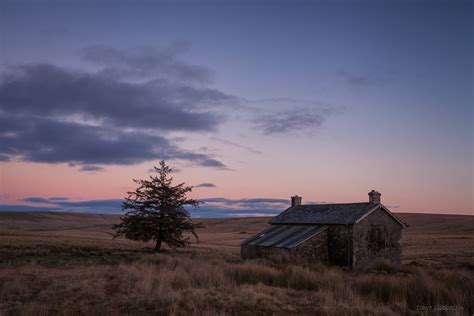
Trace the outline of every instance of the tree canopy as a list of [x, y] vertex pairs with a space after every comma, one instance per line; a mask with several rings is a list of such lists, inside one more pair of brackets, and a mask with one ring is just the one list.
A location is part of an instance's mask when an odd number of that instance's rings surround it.
[[129, 239], [139, 241], [155, 241], [155, 251], [160, 251], [162, 243], [165, 243], [171, 247], [184, 247], [190, 243], [189, 238], [183, 236], [183, 232], [191, 232], [198, 239], [195, 229], [204, 226], [200, 223], [193, 223], [188, 212], [184, 206], [198, 207], [201, 202], [195, 199], [188, 198], [187, 194], [192, 191], [192, 187], [181, 183], [177, 185], [173, 185], [173, 178], [169, 176], [173, 169], [166, 165], [165, 161], [160, 161], [160, 167], [153, 167], [157, 175], [151, 175], [149, 180], [133, 180], [138, 186], [135, 191], [129, 192], [122, 205], [122, 209], [127, 212], [121, 219], [121, 223], [113, 226], [116, 232], [116, 236], [122, 235]]

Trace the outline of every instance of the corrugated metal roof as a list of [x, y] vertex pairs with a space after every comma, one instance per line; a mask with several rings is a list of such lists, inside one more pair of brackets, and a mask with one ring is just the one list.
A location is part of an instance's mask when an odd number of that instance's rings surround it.
[[270, 227], [251, 237], [243, 241], [241, 245], [251, 245], [272, 247], [285, 248], [291, 248], [296, 246], [302, 242], [327, 229], [327, 226], [319, 225], [307, 225], [303, 226], [287, 225], [271, 225]]
[[352, 224], [378, 206], [378, 204], [366, 203], [348, 203], [346, 204], [328, 204], [300, 205], [291, 207], [270, 221], [271, 224], [345, 224]]

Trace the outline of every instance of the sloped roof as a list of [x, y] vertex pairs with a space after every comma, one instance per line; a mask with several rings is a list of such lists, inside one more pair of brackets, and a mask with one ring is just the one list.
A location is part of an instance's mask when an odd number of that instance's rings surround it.
[[271, 225], [271, 226], [255, 235], [245, 240], [240, 244], [245, 245], [263, 246], [283, 248], [291, 248], [296, 246], [314, 236], [327, 229], [327, 226], [321, 225], [307, 225], [303, 226], [283, 225]]
[[386, 212], [403, 227], [407, 226], [395, 216], [386, 208], [381, 204], [376, 204], [364, 202], [364, 203], [325, 204], [305, 205], [300, 205], [289, 208], [270, 221], [270, 224], [336, 224], [343, 225], [354, 224], [363, 218], [379, 208], [383, 209]]

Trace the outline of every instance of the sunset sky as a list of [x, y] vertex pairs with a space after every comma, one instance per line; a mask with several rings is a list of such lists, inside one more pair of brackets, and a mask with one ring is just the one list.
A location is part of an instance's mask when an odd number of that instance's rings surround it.
[[474, 205], [473, 52], [473, 1], [382, 1], [246, 1], [178, 2], [130, 1], [0, 1], [0, 210], [46, 210], [119, 212], [121, 199], [135, 186], [131, 179], [147, 178], [153, 166], [163, 159], [175, 169], [174, 179], [195, 186], [191, 196], [207, 201], [194, 216], [236, 216], [274, 214], [287, 207], [291, 194], [303, 195], [303, 203], [353, 202], [368, 201], [367, 193], [373, 189], [382, 193], [382, 202], [394, 212], [473, 214]]

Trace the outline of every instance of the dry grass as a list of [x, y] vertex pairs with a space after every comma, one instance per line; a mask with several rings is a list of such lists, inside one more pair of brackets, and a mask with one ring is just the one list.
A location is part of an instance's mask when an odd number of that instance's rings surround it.
[[[203, 242], [188, 249], [160, 254], [149, 254], [142, 244], [119, 240], [110, 240], [110, 236], [102, 236], [88, 226], [82, 229], [77, 225], [72, 229], [56, 230], [44, 220], [39, 231], [26, 222], [27, 229], [16, 228], [0, 233], [0, 315], [116, 315], [120, 314], [147, 315], [265, 315], [269, 314], [338, 315], [426, 315], [426, 310], [431, 314], [450, 315], [469, 315], [473, 314], [474, 280], [474, 267], [468, 247], [458, 254], [451, 249], [445, 253], [438, 251], [438, 257], [415, 242], [428, 239], [431, 233], [427, 227], [425, 235], [416, 225], [409, 228], [417, 233], [407, 234], [411, 242], [408, 263], [398, 267], [382, 261], [364, 271], [357, 272], [319, 265], [294, 264], [286, 258], [278, 258], [270, 263], [240, 263], [238, 249], [232, 244], [257, 228], [264, 221], [244, 219], [240, 220], [209, 220], [210, 226], [203, 234]], [[464, 245], [472, 240], [472, 233], [467, 230], [457, 235], [445, 229], [444, 233], [450, 235], [452, 248], [461, 248], [456, 242]], [[256, 221], [253, 226], [244, 224], [250, 221]], [[220, 236], [221, 240], [214, 240], [213, 234]], [[107, 226], [97, 226], [102, 232]], [[436, 241], [440, 236], [432, 234]]]
[[444, 269], [438, 270], [414, 266], [390, 267], [390, 272], [386, 272], [388, 264], [363, 273], [356, 273], [333, 267], [272, 264], [239, 263], [236, 256], [215, 251], [201, 253], [196, 250], [191, 251], [163, 254], [149, 254], [132, 263], [78, 265], [70, 267], [51, 267], [32, 265], [5, 267], [0, 271], [0, 309], [6, 315], [41, 315], [60, 314], [64, 315], [113, 314], [175, 314], [179, 315], [200, 314], [211, 315], [306, 314], [310, 313], [332, 315], [350, 314], [357, 315], [394, 315], [416, 313], [422, 306], [457, 306], [459, 315], [469, 311], [474, 293], [474, 280], [472, 271], [463, 268], [453, 271]]

